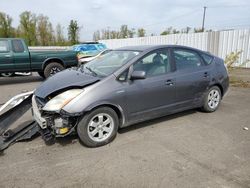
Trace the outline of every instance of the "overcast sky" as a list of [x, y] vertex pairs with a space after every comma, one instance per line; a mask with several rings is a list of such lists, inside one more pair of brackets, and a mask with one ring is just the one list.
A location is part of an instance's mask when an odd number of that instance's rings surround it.
[[206, 29], [219, 29], [242, 28], [250, 28], [250, 0], [172, 0], [170, 1], [164, 0], [93, 0], [11, 0], [0, 0], [0, 11], [9, 14], [13, 19], [13, 25], [17, 26], [19, 22], [19, 17], [20, 13], [27, 10], [37, 14], [42, 14], [47, 15], [55, 27], [58, 22], [64, 27], [65, 33], [67, 32], [67, 27], [71, 19], [77, 20], [82, 29], [80, 35], [81, 40], [91, 40], [94, 31], [99, 29], [108, 28], [118, 30], [121, 24], [126, 24], [131, 28], [137, 28], [142, 27], [146, 29], [147, 35], [150, 35], [151, 33], [158, 34], [166, 28], [172, 26], [179, 29], [189, 26], [190, 27], [201, 27], [203, 11], [203, 6], [208, 6], [207, 10], [205, 26]]

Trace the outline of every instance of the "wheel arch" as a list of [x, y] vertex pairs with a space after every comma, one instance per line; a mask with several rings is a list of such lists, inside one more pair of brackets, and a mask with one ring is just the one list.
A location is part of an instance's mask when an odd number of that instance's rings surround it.
[[223, 98], [224, 92], [222, 85], [218, 83], [211, 85], [210, 88], [214, 86], [216, 86], [220, 89], [221, 95]]
[[42, 65], [42, 69], [44, 70], [47, 65], [52, 62], [55, 62], [60, 64], [64, 67], [66, 68], [65, 65], [65, 63], [62, 59], [58, 58], [54, 57], [56, 58], [49, 58], [44, 61]]
[[123, 109], [118, 105], [110, 103], [100, 103], [102, 104], [97, 104], [94, 106], [89, 107], [86, 111], [87, 112], [89, 112], [102, 107], [108, 107], [112, 109], [116, 112], [117, 115], [119, 120], [119, 127], [122, 127], [123, 124], [125, 124], [125, 117]]

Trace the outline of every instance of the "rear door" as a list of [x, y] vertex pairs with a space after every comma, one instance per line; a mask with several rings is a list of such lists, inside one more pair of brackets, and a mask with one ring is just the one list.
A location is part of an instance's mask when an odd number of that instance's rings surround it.
[[0, 71], [2, 71], [13, 70], [14, 68], [14, 63], [12, 53], [10, 48], [9, 41], [5, 39], [0, 39]]
[[174, 60], [176, 68], [176, 99], [178, 104], [178, 107], [183, 108], [187, 108], [198, 105], [202, 102], [202, 98], [204, 93], [207, 89], [209, 85], [210, 77], [210, 69], [205, 64], [199, 54], [199, 53], [194, 50], [183, 48], [172, 48], [172, 56]]
[[19, 71], [28, 71], [30, 68], [30, 57], [29, 52], [23, 40], [17, 39], [15, 39], [11, 41], [11, 43], [13, 51], [13, 57], [15, 65], [15, 69]]

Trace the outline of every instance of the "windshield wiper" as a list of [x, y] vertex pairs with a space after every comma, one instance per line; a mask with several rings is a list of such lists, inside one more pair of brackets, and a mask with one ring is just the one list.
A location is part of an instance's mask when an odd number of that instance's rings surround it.
[[98, 76], [98, 74], [89, 67], [85, 66], [86, 69], [91, 72], [94, 76]]

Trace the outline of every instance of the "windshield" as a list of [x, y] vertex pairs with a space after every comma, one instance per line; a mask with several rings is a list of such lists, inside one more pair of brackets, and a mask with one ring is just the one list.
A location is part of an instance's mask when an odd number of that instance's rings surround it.
[[139, 52], [137, 51], [122, 51], [117, 50], [113, 51], [110, 51], [110, 52], [99, 57], [83, 65], [82, 66], [81, 68], [85, 69], [83, 70], [89, 72], [95, 76], [104, 77], [105, 77], [111, 74], [117, 70], [130, 60], [139, 54]]

